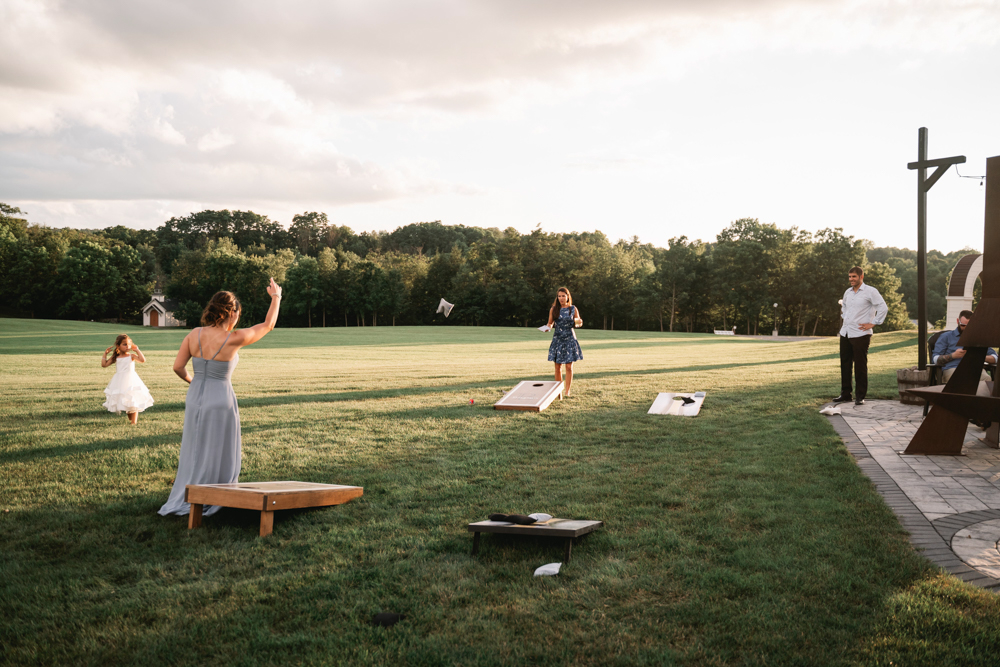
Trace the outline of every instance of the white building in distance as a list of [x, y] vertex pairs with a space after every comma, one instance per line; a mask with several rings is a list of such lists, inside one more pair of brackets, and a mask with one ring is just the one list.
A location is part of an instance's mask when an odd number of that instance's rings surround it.
[[143, 319], [143, 326], [158, 327], [179, 327], [185, 325], [185, 321], [174, 318], [174, 312], [179, 305], [178, 302], [172, 299], [166, 299], [162, 293], [157, 291], [153, 293], [151, 301], [142, 307]]

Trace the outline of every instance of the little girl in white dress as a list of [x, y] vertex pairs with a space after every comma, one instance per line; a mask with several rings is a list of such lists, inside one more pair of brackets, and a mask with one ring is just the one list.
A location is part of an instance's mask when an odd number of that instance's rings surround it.
[[[105, 391], [107, 401], [102, 405], [111, 412], [117, 413], [126, 412], [131, 425], [137, 424], [138, 413], [153, 405], [154, 401], [146, 386], [135, 371], [135, 360], [144, 363], [146, 359], [143, 354], [133, 343], [128, 335], [122, 334], [116, 338], [115, 345], [106, 349], [101, 362], [102, 368], [115, 364], [116, 372]], [[111, 359], [106, 356], [113, 351]]]

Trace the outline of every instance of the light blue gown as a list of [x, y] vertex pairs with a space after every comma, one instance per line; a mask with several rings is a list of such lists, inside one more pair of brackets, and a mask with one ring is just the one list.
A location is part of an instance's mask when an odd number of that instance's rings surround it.
[[[177, 473], [168, 501], [158, 510], [160, 515], [176, 514], [185, 515], [190, 513], [190, 504], [185, 501], [185, 489], [187, 484], [217, 484], [238, 482], [241, 466], [241, 442], [240, 419], [237, 402], [231, 383], [231, 377], [238, 363], [238, 353], [231, 361], [216, 361], [215, 357], [229, 339], [228, 335], [222, 346], [211, 359], [192, 357], [194, 375], [187, 393], [181, 446]], [[202, 516], [208, 516], [218, 511], [220, 506], [204, 506]], [[203, 356], [199, 330], [199, 354]]]

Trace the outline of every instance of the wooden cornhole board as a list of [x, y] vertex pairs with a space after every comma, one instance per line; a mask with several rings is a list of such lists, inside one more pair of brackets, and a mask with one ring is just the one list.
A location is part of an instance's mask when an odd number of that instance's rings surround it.
[[540, 537], [566, 538], [564, 562], [570, 562], [573, 539], [592, 532], [603, 525], [603, 521], [583, 520], [576, 520], [553, 518], [545, 522], [523, 525], [486, 520], [468, 524], [467, 529], [474, 534], [472, 554], [474, 556], [478, 554], [481, 532], [518, 535], [530, 535]]
[[[697, 397], [692, 393], [660, 393], [646, 414], [654, 414], [693, 417], [698, 415], [704, 401], [705, 396]], [[683, 401], [678, 399], [682, 397], [692, 398], [695, 402], [694, 403], [685, 405]]]
[[203, 485], [186, 485], [185, 500], [191, 504], [189, 519], [189, 530], [201, 526], [203, 505], [211, 505], [261, 511], [260, 536], [264, 537], [272, 533], [274, 511], [289, 509], [338, 505], [363, 495], [363, 487], [335, 485], [294, 481], [274, 481]]
[[547, 381], [537, 380], [535, 381], [522, 381], [495, 404], [494, 409], [502, 410], [539, 411], [546, 409], [557, 397], [562, 401], [563, 381]]

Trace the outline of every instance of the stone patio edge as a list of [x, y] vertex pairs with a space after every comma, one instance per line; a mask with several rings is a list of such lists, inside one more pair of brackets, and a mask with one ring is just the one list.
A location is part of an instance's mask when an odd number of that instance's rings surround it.
[[827, 418], [862, 472], [869, 478], [909, 535], [910, 542], [921, 555], [950, 574], [966, 582], [989, 591], [1000, 594], [1000, 581], [969, 566], [951, 548], [951, 540], [957, 532], [963, 528], [985, 520], [1000, 518], [1000, 510], [980, 510], [956, 514], [931, 521], [925, 517], [890, 476], [870, 454], [853, 429], [841, 415], [831, 415]]

